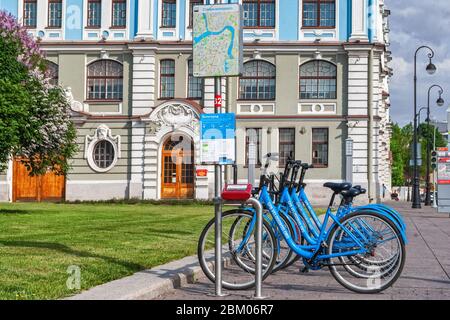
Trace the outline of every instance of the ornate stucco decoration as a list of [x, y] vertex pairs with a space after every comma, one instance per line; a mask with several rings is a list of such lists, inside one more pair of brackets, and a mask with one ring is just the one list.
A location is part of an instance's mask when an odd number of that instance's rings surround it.
[[64, 90], [65, 96], [70, 106], [70, 109], [73, 111], [78, 112], [83, 111], [83, 105], [81, 102], [74, 100], [73, 94], [71, 88], [72, 87], [66, 87]]
[[[99, 172], [106, 172], [115, 166], [117, 161], [120, 156], [121, 148], [121, 141], [119, 135], [113, 137], [111, 130], [108, 126], [102, 124], [97, 127], [93, 136], [87, 135], [85, 139], [85, 151], [84, 158], [87, 159], [89, 165], [94, 171]], [[99, 142], [105, 140], [110, 142], [114, 150], [114, 158], [110, 166], [106, 168], [101, 168], [97, 166], [93, 158], [93, 153], [95, 145]]]
[[158, 108], [150, 115], [149, 122], [150, 122], [149, 127], [148, 134], [152, 135], [156, 135], [161, 128], [166, 127], [170, 127], [174, 131], [182, 127], [187, 127], [196, 132], [198, 131], [199, 120], [199, 116], [191, 107], [186, 104], [178, 102], [174, 102], [166, 105], [158, 109]]

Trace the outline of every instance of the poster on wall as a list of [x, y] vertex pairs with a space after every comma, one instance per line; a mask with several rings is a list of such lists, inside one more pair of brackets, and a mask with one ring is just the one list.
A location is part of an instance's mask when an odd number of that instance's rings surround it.
[[236, 122], [234, 113], [225, 113], [221, 114], [200, 114], [200, 131], [201, 136], [200, 147], [200, 158], [202, 164], [211, 164], [230, 165], [235, 163], [236, 157], [235, 143], [236, 131]]

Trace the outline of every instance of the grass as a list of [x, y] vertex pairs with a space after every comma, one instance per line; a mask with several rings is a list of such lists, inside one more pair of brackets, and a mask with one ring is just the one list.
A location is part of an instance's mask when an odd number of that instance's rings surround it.
[[[6, 203], [0, 205], [0, 299], [52, 299], [64, 297], [106, 282], [126, 276], [143, 269], [154, 267], [187, 256], [195, 254], [199, 235], [206, 222], [213, 217], [213, 208], [209, 205], [195, 204], [174, 206], [145, 204], [47, 204]], [[67, 269], [71, 266], [79, 266], [81, 273], [81, 290], [70, 290], [65, 283], [70, 275]]]

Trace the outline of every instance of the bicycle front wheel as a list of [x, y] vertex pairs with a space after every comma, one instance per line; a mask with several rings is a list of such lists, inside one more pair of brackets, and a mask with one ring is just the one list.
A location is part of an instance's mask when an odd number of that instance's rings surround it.
[[[245, 290], [251, 288], [255, 285], [255, 266], [256, 246], [254, 234], [256, 219], [253, 214], [242, 210], [233, 210], [222, 214], [222, 284], [224, 288], [231, 290]], [[210, 281], [215, 282], [215, 261], [214, 257], [215, 237], [215, 219], [212, 219], [206, 226], [201, 234], [198, 245], [198, 257], [201, 268]], [[262, 241], [262, 275], [264, 280], [271, 273], [277, 258], [276, 256], [278, 251], [277, 244], [274, 234], [269, 224], [263, 220]]]

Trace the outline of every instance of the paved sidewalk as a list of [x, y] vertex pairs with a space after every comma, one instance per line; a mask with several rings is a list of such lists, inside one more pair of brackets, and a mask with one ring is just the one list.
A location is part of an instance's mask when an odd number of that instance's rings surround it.
[[[408, 234], [409, 244], [406, 249], [407, 260], [402, 275], [393, 287], [380, 294], [372, 295], [363, 295], [350, 292], [338, 284], [327, 270], [312, 272], [306, 274], [299, 274], [300, 262], [288, 269], [269, 276], [263, 284], [263, 294], [273, 299], [313, 299], [431, 299], [450, 299], [450, 219], [448, 214], [437, 214], [435, 210], [426, 206], [419, 210], [413, 210], [408, 203], [389, 203], [402, 213], [408, 226]], [[206, 295], [214, 291], [214, 285], [202, 275], [196, 283], [185, 284], [182, 288], [176, 289], [156, 298], [167, 300], [178, 299], [201, 300], [217, 298]], [[251, 299], [253, 291], [230, 291], [228, 296], [220, 299]], [[155, 299], [155, 294], [144, 295], [135, 298], [144, 299]]]

